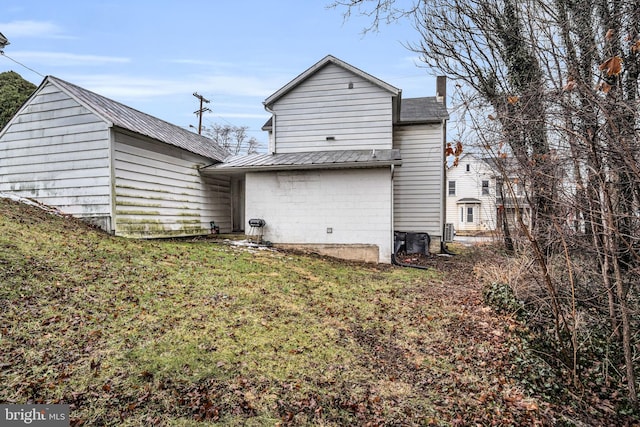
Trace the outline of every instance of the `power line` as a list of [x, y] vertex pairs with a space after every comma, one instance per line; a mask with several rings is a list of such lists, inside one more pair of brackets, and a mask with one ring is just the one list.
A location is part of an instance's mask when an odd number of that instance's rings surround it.
[[5, 54], [4, 51], [0, 50], [0, 54], [10, 60], [19, 65], [44, 78], [45, 76], [37, 71], [14, 59]]

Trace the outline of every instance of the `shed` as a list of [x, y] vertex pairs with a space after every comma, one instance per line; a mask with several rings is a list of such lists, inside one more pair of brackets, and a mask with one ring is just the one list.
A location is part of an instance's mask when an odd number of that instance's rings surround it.
[[134, 237], [161, 237], [195, 235], [208, 232], [212, 220], [224, 231], [230, 231], [230, 179], [224, 176], [201, 176], [198, 168], [222, 161], [228, 154], [214, 141], [55, 77], [48, 75], [0, 133], [0, 192], [8, 192], [59, 208], [63, 212], [85, 219], [113, 234]]

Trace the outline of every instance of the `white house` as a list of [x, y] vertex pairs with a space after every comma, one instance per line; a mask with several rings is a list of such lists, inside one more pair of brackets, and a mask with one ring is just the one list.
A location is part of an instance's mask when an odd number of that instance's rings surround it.
[[439, 249], [443, 229], [444, 211], [444, 149], [447, 114], [445, 103], [445, 78], [439, 80], [440, 97], [402, 99], [401, 90], [330, 55], [309, 68], [266, 99], [263, 105], [273, 115], [263, 128], [269, 132], [269, 153], [229, 158], [222, 163], [203, 168], [202, 173], [207, 176], [229, 175], [234, 189], [234, 200], [243, 197], [233, 205], [245, 207], [233, 217], [251, 229], [247, 221], [252, 218], [265, 219], [264, 238], [280, 246], [302, 248], [340, 257], [387, 263], [391, 261], [394, 231], [428, 233], [433, 247]]
[[487, 161], [475, 154], [465, 153], [460, 157], [457, 166], [452, 165], [447, 168], [447, 179], [446, 212], [447, 222], [452, 223], [457, 233], [485, 231], [496, 230], [496, 181], [497, 173]]
[[209, 232], [212, 220], [223, 230], [231, 232], [230, 179], [224, 176], [202, 176], [197, 168], [222, 160], [228, 154], [211, 140], [49, 75], [0, 132], [0, 192], [12, 193], [56, 207], [64, 212], [87, 220], [116, 235], [135, 237], [161, 237], [194, 235]]
[[[460, 157], [457, 166], [452, 165], [447, 168], [447, 180], [446, 213], [447, 222], [453, 224], [457, 234], [470, 234], [493, 231], [501, 228], [503, 215], [512, 228], [515, 224], [515, 210], [518, 206], [527, 223], [529, 219], [529, 207], [525, 198], [525, 183], [519, 181], [514, 173], [507, 167], [511, 162], [505, 161], [499, 165], [495, 159], [484, 157], [474, 153], [465, 153]], [[504, 176], [508, 176], [506, 184]]]

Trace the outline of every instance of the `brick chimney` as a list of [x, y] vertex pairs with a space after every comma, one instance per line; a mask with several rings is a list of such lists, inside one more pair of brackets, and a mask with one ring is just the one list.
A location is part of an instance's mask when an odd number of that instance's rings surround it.
[[436, 85], [436, 97], [438, 101], [443, 103], [446, 107], [446, 76], [437, 76]]

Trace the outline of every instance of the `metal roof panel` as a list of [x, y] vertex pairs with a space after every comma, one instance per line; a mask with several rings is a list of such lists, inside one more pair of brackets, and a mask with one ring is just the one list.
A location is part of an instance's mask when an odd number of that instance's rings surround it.
[[45, 80], [50, 82], [64, 91], [108, 122], [113, 126], [148, 137], [172, 145], [217, 161], [222, 161], [229, 153], [210, 139], [155, 117], [132, 108], [73, 84], [49, 75]]

